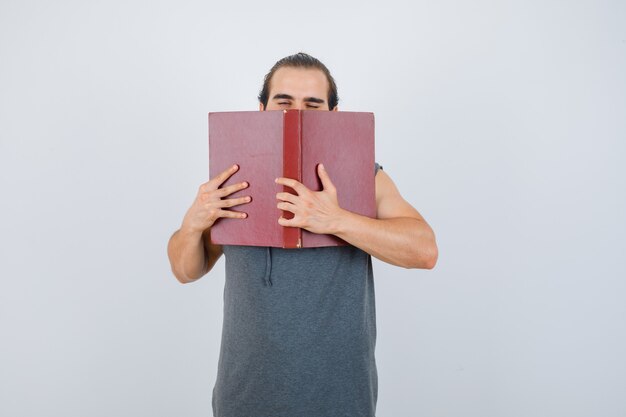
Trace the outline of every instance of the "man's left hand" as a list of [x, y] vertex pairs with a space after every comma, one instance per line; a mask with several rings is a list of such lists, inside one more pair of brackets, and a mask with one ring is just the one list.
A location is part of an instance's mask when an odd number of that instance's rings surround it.
[[296, 180], [283, 177], [276, 179], [276, 183], [292, 188], [298, 195], [282, 192], [275, 194], [278, 201], [277, 208], [293, 213], [294, 217], [290, 220], [280, 216], [278, 223], [283, 226], [290, 227], [299, 227], [318, 234], [336, 234], [342, 218], [348, 212], [339, 206], [337, 196], [337, 191], [323, 165], [319, 164], [317, 169], [318, 175], [322, 183], [323, 189], [317, 192], [311, 190]]

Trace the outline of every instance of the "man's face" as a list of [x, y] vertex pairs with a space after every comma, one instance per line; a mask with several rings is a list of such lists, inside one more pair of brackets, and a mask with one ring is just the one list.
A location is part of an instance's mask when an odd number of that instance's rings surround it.
[[281, 110], [291, 109], [306, 110], [329, 110], [328, 103], [328, 98], [329, 84], [327, 78], [321, 70], [314, 69], [287, 67], [282, 67], [275, 72], [271, 80], [267, 108], [264, 109], [262, 102], [260, 105], [260, 110]]

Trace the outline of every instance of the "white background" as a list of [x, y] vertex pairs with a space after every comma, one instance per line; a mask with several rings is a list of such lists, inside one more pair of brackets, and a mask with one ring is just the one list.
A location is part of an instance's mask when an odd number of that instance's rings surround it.
[[0, 415], [10, 417], [209, 416], [221, 334], [223, 261], [206, 277], [190, 285], [179, 285], [169, 270], [165, 246], [207, 175], [207, 111], [257, 110], [256, 97], [264, 75], [278, 58], [303, 50], [327, 63], [338, 83], [341, 109], [376, 113], [377, 159], [435, 230], [441, 253], [435, 270], [402, 270], [375, 260], [378, 324], [379, 416], [480, 417], [626, 416], [626, 269], [625, 264], [626, 204], [626, 5], [620, 1], [526, 1], [348, 2], [70, 1], [57, 2], [1, 0], [0, 19]]

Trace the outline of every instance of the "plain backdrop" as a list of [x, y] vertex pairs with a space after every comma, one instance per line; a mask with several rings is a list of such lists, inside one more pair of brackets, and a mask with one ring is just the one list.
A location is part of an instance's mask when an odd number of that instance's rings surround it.
[[338, 81], [341, 110], [374, 111], [376, 118], [376, 159], [435, 230], [441, 255], [434, 271], [406, 270], [375, 261], [378, 336], [379, 416], [478, 417], [626, 417], [626, 197], [626, 4], [622, 1], [399, 1], [371, 2], [59, 1], [1, 0], [0, 11], [0, 415], [8, 417], [53, 417], [210, 416], [221, 334], [224, 271], [222, 259], [211, 274], [192, 284], [181, 285], [170, 272], [165, 246], [208, 175], [207, 112], [255, 109], [263, 76], [278, 58], [304, 50], [326, 62]]

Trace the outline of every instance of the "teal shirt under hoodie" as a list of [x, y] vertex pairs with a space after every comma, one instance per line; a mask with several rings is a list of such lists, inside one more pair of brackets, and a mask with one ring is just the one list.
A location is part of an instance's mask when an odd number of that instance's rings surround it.
[[213, 411], [215, 417], [374, 417], [377, 398], [377, 374], [375, 358], [376, 327], [375, 298], [371, 256], [354, 246], [290, 249], [241, 246], [224, 246], [226, 273], [224, 293], [224, 319], [217, 379], [213, 392]]

